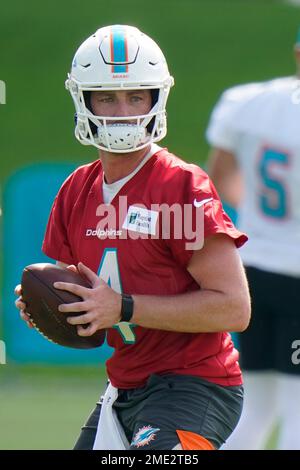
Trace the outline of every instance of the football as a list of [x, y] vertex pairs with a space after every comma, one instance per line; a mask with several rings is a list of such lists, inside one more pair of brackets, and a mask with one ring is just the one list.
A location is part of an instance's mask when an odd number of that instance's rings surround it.
[[23, 271], [21, 283], [22, 287], [22, 298], [26, 304], [26, 313], [29, 315], [33, 325], [42, 335], [50, 341], [63, 346], [80, 349], [86, 349], [98, 347], [103, 344], [105, 337], [105, 330], [100, 330], [88, 337], [82, 337], [77, 334], [77, 326], [67, 323], [67, 317], [72, 315], [76, 316], [84, 314], [84, 312], [64, 313], [58, 311], [58, 306], [63, 303], [71, 303], [81, 301], [81, 298], [67, 291], [55, 289], [52, 284], [57, 281], [66, 282], [80, 285], [86, 287], [90, 287], [90, 284], [77, 273], [54, 264], [46, 263], [36, 263], [25, 267]]

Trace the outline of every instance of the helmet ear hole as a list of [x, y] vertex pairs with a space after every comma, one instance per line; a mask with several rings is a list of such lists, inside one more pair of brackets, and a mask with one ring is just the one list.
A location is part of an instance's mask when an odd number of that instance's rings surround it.
[[[91, 91], [83, 91], [83, 96], [86, 108], [93, 114], [94, 114], [91, 104]], [[97, 127], [90, 119], [88, 120], [91, 131], [94, 136], [97, 134]]]
[[[158, 101], [159, 93], [159, 89], [151, 89], [150, 92], [151, 92], [152, 108], [153, 108]], [[146, 127], [147, 131], [147, 132], [151, 134], [155, 123], [155, 118], [154, 116]]]
[[153, 108], [154, 106], [158, 101], [159, 91], [159, 89], [151, 89], [150, 92], [151, 92], [152, 106]]
[[86, 91], [83, 91], [83, 94], [85, 105], [89, 110], [90, 111], [93, 113], [91, 106], [91, 93], [92, 92], [84, 90]]

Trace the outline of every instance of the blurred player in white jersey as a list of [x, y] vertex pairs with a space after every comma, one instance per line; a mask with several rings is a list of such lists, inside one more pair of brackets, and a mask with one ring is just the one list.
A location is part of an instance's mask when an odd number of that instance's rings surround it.
[[240, 338], [241, 363], [245, 374], [245, 402], [241, 421], [225, 447], [232, 449], [258, 449], [263, 448], [276, 420], [280, 422], [278, 449], [300, 449], [300, 367], [297, 354], [297, 341], [300, 337], [300, 84], [299, 80], [300, 62], [300, 29], [295, 47], [298, 76], [275, 79], [267, 82], [242, 85], [226, 90], [213, 110], [207, 132], [207, 138], [212, 148], [208, 163], [210, 175], [221, 197], [238, 210], [238, 227], [249, 234], [249, 243], [240, 251], [247, 270], [253, 306], [253, 317], [249, 328]]

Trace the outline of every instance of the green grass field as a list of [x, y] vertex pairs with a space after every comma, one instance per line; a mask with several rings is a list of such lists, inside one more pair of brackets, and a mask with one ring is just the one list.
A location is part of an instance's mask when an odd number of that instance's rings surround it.
[[[294, 73], [292, 48], [300, 22], [300, 9], [275, 0], [155, 0], [149, 2], [138, 0], [90, 0], [87, 4], [77, 0], [69, 2], [27, 0], [7, 3], [0, 10], [0, 42], [1, 46], [0, 79], [6, 82], [7, 103], [0, 106], [1, 137], [0, 142], [0, 187], [19, 168], [32, 163], [61, 161], [82, 162], [98, 158], [94, 149], [81, 146], [73, 137], [73, 105], [63, 85], [76, 47], [98, 27], [114, 23], [126, 23], [136, 25], [158, 41], [166, 55], [171, 72], [175, 76], [176, 86], [171, 91], [168, 109], [169, 117], [169, 132], [164, 144], [186, 160], [204, 163], [208, 150], [204, 134], [211, 108], [224, 88], [239, 83], [262, 80]], [[6, 365], [0, 365], [0, 449], [68, 449], [72, 447], [81, 425], [103, 389], [105, 379], [103, 368], [83, 367], [26, 366], [11, 363], [8, 356]], [[5, 339], [0, 320], [0, 339]], [[2, 263], [0, 269], [0, 287], [2, 284]]]
[[71, 449], [79, 433], [81, 426], [94, 406], [105, 386], [106, 379], [103, 367], [54, 367], [4, 365], [0, 367], [0, 449]]
[[[105, 372], [103, 367], [86, 367], [22, 366], [11, 365], [7, 366], [0, 366], [0, 379], [1, 383], [0, 392], [0, 450], [27, 449], [39, 450], [52, 449], [67, 450], [72, 448], [82, 425], [104, 389], [106, 380]], [[277, 426], [266, 444], [266, 449], [273, 449], [276, 442], [278, 430]]]

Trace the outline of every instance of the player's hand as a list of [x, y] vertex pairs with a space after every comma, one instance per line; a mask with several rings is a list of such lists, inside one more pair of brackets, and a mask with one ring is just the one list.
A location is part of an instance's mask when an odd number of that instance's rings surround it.
[[21, 319], [25, 321], [27, 323], [28, 327], [33, 328], [33, 325], [29, 316], [26, 312], [26, 305], [22, 298], [22, 288], [21, 284], [20, 284], [15, 287], [15, 295], [19, 296], [18, 297], [18, 298], [15, 302], [15, 304], [16, 308], [20, 310], [20, 315]]
[[60, 304], [59, 311], [67, 314], [73, 312], [82, 312], [82, 315], [74, 317], [68, 317], [68, 322], [77, 326], [77, 331], [79, 336], [91, 336], [98, 330], [112, 327], [120, 321], [121, 303], [121, 295], [108, 286], [100, 277], [82, 263], [78, 263], [78, 272], [90, 282], [92, 288], [87, 288], [76, 284], [61, 282], [54, 282], [54, 288], [68, 291], [82, 298], [82, 301], [68, 304]]
[[76, 266], [74, 265], [67, 265], [69, 266], [65, 267], [71, 271], [78, 273], [78, 270]]

